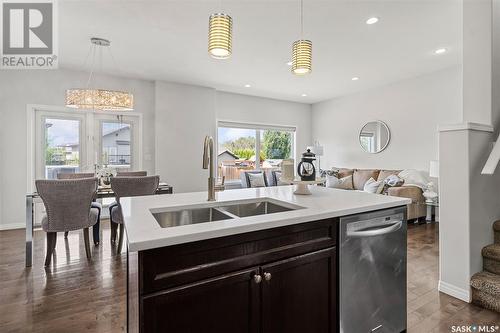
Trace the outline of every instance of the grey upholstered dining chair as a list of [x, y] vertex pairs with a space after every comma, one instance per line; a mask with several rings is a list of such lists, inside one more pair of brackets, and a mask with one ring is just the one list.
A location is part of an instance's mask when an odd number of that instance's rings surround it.
[[42, 228], [47, 234], [47, 252], [45, 262], [45, 266], [49, 266], [55, 248], [57, 237], [57, 232], [62, 232], [83, 229], [84, 239], [87, 258], [91, 259], [88, 228], [96, 224], [99, 216], [99, 209], [90, 207], [97, 191], [97, 178], [84, 178], [82, 179], [54, 180], [35, 180], [36, 188], [45, 206], [46, 214], [42, 220]]
[[57, 175], [57, 179], [74, 179], [89, 178], [93, 178], [95, 177], [94, 173], [58, 173]]
[[[102, 205], [94, 200], [92, 203], [92, 207], [98, 209], [99, 211], [98, 219], [97, 223], [93, 226], [93, 236], [94, 244], [97, 245], [99, 244], [100, 221], [100, 214], [102, 210]], [[58, 173], [57, 175], [57, 179], [75, 179], [90, 178], [94, 178], [96, 174], [92, 173]], [[64, 237], [67, 238], [68, 236], [68, 231], [64, 232]]]
[[117, 171], [117, 177], [142, 177], [147, 176], [147, 171]]
[[111, 188], [115, 194], [116, 198], [116, 202], [110, 205], [111, 235], [111, 243], [115, 245], [116, 241], [117, 229], [119, 224], [120, 230], [117, 253], [121, 252], [123, 241], [123, 235], [124, 231], [122, 210], [120, 204], [120, 198], [126, 197], [137, 196], [151, 195], [155, 194], [159, 184], [159, 176], [147, 176], [143, 177], [111, 177]]

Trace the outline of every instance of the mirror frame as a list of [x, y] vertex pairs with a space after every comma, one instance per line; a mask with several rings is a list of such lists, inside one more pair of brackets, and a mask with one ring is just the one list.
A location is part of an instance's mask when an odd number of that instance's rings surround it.
[[[364, 123], [364, 124], [361, 128], [358, 134], [358, 142], [363, 151], [367, 153], [374, 154], [378, 154], [384, 151], [388, 146], [391, 140], [391, 132], [389, 127], [384, 121], [378, 120], [374, 120]], [[365, 150], [360, 141], [361, 134], [366, 125], [373, 122], [380, 123], [384, 126], [388, 133], [388, 136], [386, 144], [379, 150], [381, 151], [372, 152]]]

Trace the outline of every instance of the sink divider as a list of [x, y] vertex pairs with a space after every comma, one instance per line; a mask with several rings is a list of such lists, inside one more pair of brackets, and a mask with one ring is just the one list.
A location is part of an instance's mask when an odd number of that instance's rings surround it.
[[212, 209], [218, 211], [218, 212], [231, 217], [233, 219], [237, 218], [238, 220], [240, 217], [234, 214], [233, 214], [226, 210], [221, 209], [221, 207], [212, 207]]

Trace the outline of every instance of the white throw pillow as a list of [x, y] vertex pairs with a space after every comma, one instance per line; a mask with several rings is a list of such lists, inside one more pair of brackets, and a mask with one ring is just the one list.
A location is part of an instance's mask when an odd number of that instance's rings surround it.
[[428, 185], [429, 180], [425, 174], [426, 173], [413, 169], [405, 169], [398, 174], [399, 177], [404, 180], [404, 182], [403, 186], [416, 186], [424, 190], [427, 188], [427, 183]]
[[290, 182], [285, 182], [281, 180], [282, 176], [282, 173], [280, 172], [276, 172], [275, 175], [277, 183], [276, 185], [279, 186], [290, 185]]
[[326, 183], [326, 187], [331, 188], [341, 189], [348, 190], [352, 190], [353, 188], [353, 176], [351, 175], [345, 177], [340, 179], [334, 176], [327, 175]]
[[370, 178], [365, 184], [363, 189], [365, 192], [372, 193], [378, 193], [382, 181], [377, 181], [373, 178]]
[[246, 175], [248, 175], [250, 183], [250, 187], [252, 188], [261, 187], [265, 187], [264, 174], [265, 173], [249, 173]]

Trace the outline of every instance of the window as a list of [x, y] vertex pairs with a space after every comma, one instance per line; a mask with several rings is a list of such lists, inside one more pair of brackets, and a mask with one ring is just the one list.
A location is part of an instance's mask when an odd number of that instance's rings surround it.
[[240, 177], [242, 172], [250, 170], [263, 170], [267, 172], [280, 169], [282, 160], [294, 156], [294, 146], [295, 128], [291, 127], [286, 127], [219, 122], [217, 138], [218, 147], [217, 158], [219, 178], [225, 177], [226, 182], [240, 182]]
[[368, 152], [375, 151], [375, 146], [374, 135], [375, 134], [371, 133], [362, 132], [360, 135], [360, 142], [363, 149]]
[[29, 148], [32, 153], [28, 163], [28, 177], [30, 186], [33, 187], [34, 179], [57, 179], [58, 173], [95, 172], [96, 165], [107, 166], [115, 170], [119, 169], [124, 170], [141, 169], [142, 151], [141, 131], [142, 121], [139, 113], [95, 112], [88, 110], [70, 110], [60, 107], [41, 106], [32, 108], [28, 121], [30, 127], [27, 132], [35, 134], [28, 139], [34, 149]]
[[100, 124], [102, 128], [101, 133], [101, 160], [103, 165], [107, 165], [119, 168], [131, 168], [131, 125], [126, 123], [104, 121]]
[[80, 162], [81, 148], [80, 142], [81, 120], [69, 118], [54, 118], [44, 117], [42, 125], [44, 129], [44, 154], [43, 158], [44, 175], [46, 179], [56, 179], [58, 173], [63, 172], [75, 173], [79, 171], [81, 166]]

